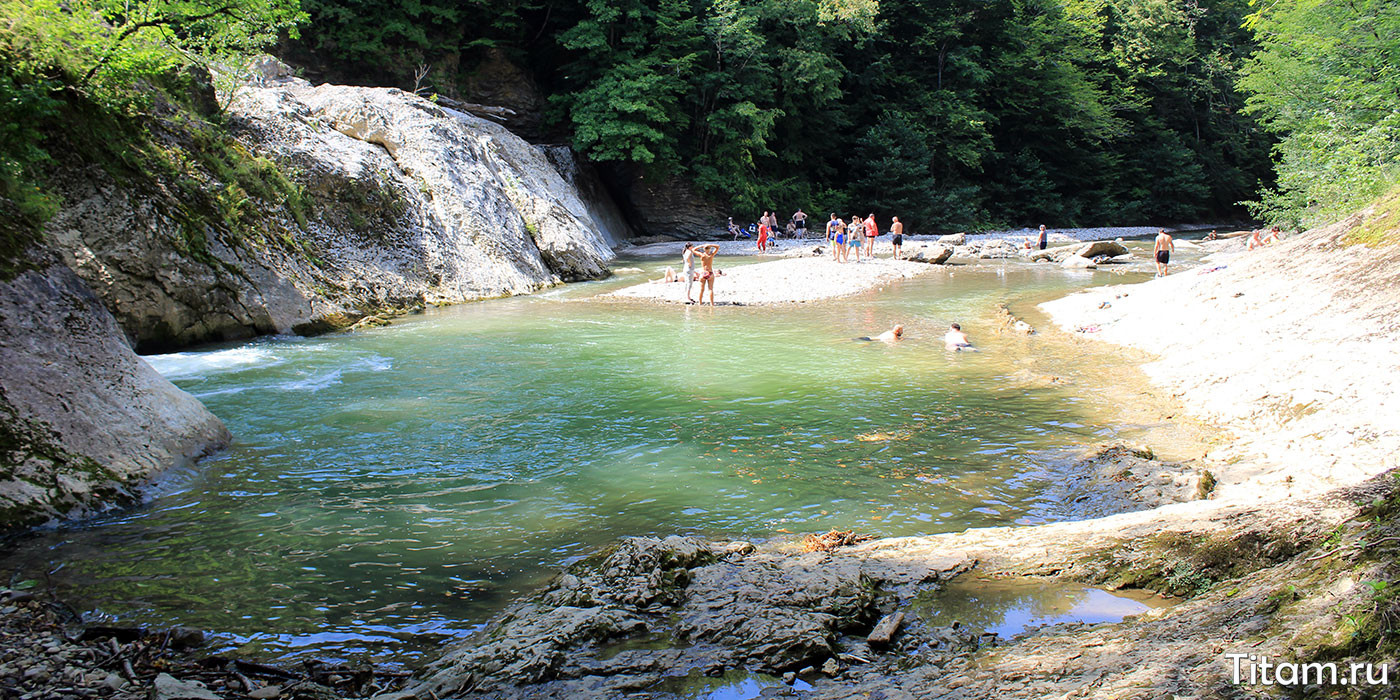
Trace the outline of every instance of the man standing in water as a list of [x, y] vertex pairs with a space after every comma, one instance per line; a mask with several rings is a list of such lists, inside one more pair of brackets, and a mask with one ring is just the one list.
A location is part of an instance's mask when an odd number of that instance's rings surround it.
[[958, 351], [965, 351], [974, 349], [968, 337], [961, 329], [960, 324], [955, 322], [950, 325], [950, 329], [945, 335], [945, 345], [949, 350]]
[[706, 287], [710, 289], [710, 305], [714, 307], [714, 293], [715, 273], [713, 267], [713, 261], [720, 248], [717, 244], [707, 244], [694, 249], [701, 256], [702, 271], [699, 278], [701, 288], [698, 301], [703, 304]]
[[792, 220], [795, 225], [796, 232], [796, 236], [800, 238], [805, 238], [807, 226], [806, 222], [807, 216], [800, 208], [792, 215]]
[[893, 259], [897, 260], [901, 259], [901, 251], [903, 236], [903, 226], [897, 216], [893, 216], [891, 228], [893, 251]]
[[1168, 267], [1170, 254], [1174, 249], [1174, 245], [1172, 237], [1166, 233], [1164, 229], [1159, 229], [1159, 233], [1156, 237], [1154, 244], [1154, 256], [1157, 269], [1157, 276], [1162, 277], [1166, 276]]
[[1038, 238], [1038, 246], [1039, 250], [1046, 250], [1048, 243], [1048, 234], [1045, 225], [1041, 224], [1039, 227]]

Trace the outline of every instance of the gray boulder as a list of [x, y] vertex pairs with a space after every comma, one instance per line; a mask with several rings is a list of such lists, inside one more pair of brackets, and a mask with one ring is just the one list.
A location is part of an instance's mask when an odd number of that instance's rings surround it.
[[129, 348], [114, 318], [67, 267], [53, 264], [24, 272], [0, 285], [0, 434], [6, 438], [0, 448], [0, 532], [37, 524], [56, 518], [81, 516], [136, 499], [139, 483], [163, 469], [190, 461], [226, 445], [231, 437], [223, 424], [196, 400], [163, 378]]
[[1071, 269], [1096, 269], [1097, 265], [1093, 260], [1077, 255], [1073, 255], [1068, 257], [1060, 263], [1062, 268]]
[[943, 264], [953, 256], [955, 250], [950, 246], [939, 244], [922, 244], [912, 249], [906, 248], [905, 253], [908, 259], [917, 262], [922, 262], [932, 264]]
[[967, 240], [966, 233], [960, 231], [959, 233], [941, 236], [938, 240], [938, 243], [951, 246], [961, 246], [966, 244]]
[[1092, 259], [1101, 256], [1114, 257], [1126, 254], [1129, 252], [1127, 248], [1117, 241], [1102, 240], [1090, 242], [1079, 247], [1075, 254], [1080, 257]]

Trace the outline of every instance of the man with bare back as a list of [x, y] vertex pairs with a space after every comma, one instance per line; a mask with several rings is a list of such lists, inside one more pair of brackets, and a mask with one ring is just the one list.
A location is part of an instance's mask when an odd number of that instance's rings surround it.
[[903, 224], [896, 215], [892, 219], [891, 229], [893, 249], [893, 259], [897, 260], [901, 259], [901, 251], [903, 239]]
[[1174, 249], [1173, 237], [1166, 233], [1164, 229], [1159, 229], [1159, 232], [1154, 242], [1154, 257], [1157, 268], [1157, 276], [1162, 277], [1166, 276], [1169, 262], [1170, 254]]

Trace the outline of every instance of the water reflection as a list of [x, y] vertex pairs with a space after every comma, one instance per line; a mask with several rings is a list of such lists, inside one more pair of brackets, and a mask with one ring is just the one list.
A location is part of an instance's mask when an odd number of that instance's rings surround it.
[[914, 610], [927, 624], [937, 627], [951, 626], [955, 623], [977, 630], [996, 633], [1005, 639], [1042, 626], [1072, 622], [1093, 624], [1118, 622], [1126, 617], [1169, 606], [1173, 601], [1140, 591], [1109, 591], [1080, 584], [1049, 579], [1027, 578], [992, 578], [970, 575], [955, 580], [944, 589], [923, 594], [918, 599]]

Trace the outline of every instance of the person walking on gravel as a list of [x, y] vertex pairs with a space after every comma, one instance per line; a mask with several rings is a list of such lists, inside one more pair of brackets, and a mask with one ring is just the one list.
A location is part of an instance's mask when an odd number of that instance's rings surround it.
[[1156, 237], [1154, 244], [1154, 257], [1157, 268], [1157, 277], [1165, 277], [1167, 274], [1170, 254], [1174, 249], [1173, 237], [1166, 233], [1164, 229], [1159, 229], [1159, 233]]
[[866, 242], [867, 247], [866, 252], [868, 258], [874, 259], [875, 255], [875, 243], [879, 233], [873, 212], [865, 218], [864, 223]]
[[897, 260], [901, 259], [901, 252], [903, 237], [903, 225], [896, 215], [892, 219], [891, 229], [893, 250], [893, 259]]

